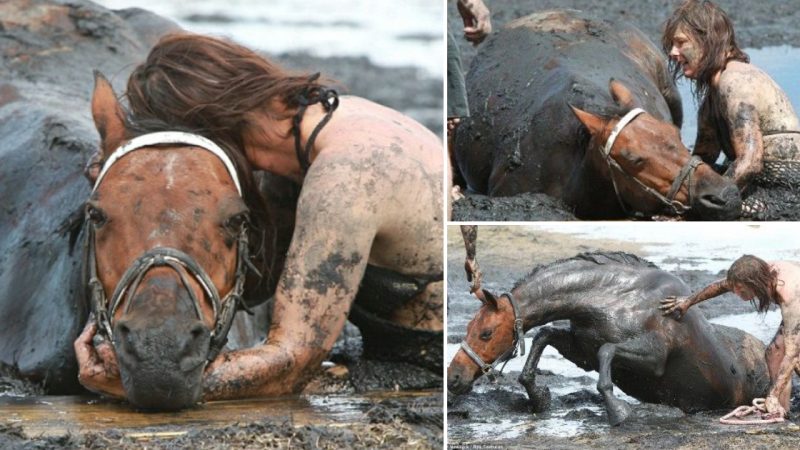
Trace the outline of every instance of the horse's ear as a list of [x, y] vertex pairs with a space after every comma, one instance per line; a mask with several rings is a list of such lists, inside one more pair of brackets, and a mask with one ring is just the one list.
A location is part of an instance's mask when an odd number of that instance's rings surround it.
[[588, 130], [590, 134], [595, 135], [601, 133], [605, 128], [606, 124], [606, 120], [598, 116], [580, 109], [570, 104], [570, 107], [577, 118]]
[[495, 297], [492, 293], [485, 289], [482, 289], [483, 295], [484, 298], [480, 300], [485, 304], [489, 306], [494, 309], [498, 309], [497, 299]]
[[627, 110], [630, 110], [641, 106], [640, 102], [635, 98], [633, 96], [630, 90], [622, 83], [611, 77], [609, 84], [609, 90], [612, 97], [615, 102]]
[[95, 80], [95, 85], [92, 100], [92, 114], [96, 128], [99, 133], [101, 140], [101, 147], [104, 157], [108, 157], [125, 139], [126, 133], [123, 117], [124, 117], [124, 112], [114, 93], [113, 88], [109, 82], [100, 72], [95, 70], [94, 74]]

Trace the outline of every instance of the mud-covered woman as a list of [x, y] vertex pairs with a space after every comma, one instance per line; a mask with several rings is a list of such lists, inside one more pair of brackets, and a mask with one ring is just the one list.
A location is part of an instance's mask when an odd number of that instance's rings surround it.
[[745, 301], [752, 301], [759, 312], [765, 312], [773, 305], [778, 305], [782, 315], [782, 324], [766, 351], [765, 356], [771, 383], [766, 403], [767, 412], [783, 416], [789, 411], [792, 377], [794, 371], [800, 375], [800, 263], [792, 261], [774, 261], [768, 262], [751, 255], [744, 255], [733, 263], [727, 272], [726, 278], [715, 282], [688, 297], [682, 298], [668, 298], [662, 301], [660, 308], [667, 315], [674, 315], [679, 320], [691, 306], [731, 291]]
[[[366, 357], [402, 359], [442, 373], [442, 271], [443, 157], [441, 141], [431, 131], [399, 112], [356, 96], [340, 96], [316, 75], [290, 73], [247, 48], [225, 40], [189, 34], [165, 36], [129, 77], [126, 95], [130, 105], [130, 122], [159, 122], [195, 132], [245, 156], [253, 168], [293, 180], [300, 188], [291, 243], [274, 295], [273, 317], [267, 340], [258, 346], [223, 353], [205, 369], [204, 388], [206, 400], [284, 394], [299, 391], [319, 368], [349, 318], [361, 329]], [[95, 391], [113, 393], [119, 381], [91, 346], [93, 328], [89, 326], [76, 343], [83, 385]], [[362, 283], [386, 288], [359, 292]]]
[[738, 47], [732, 22], [724, 11], [712, 2], [704, 0], [689, 0], [682, 3], [667, 20], [662, 40], [663, 49], [669, 56], [674, 79], [684, 76], [692, 81], [694, 94], [699, 105], [698, 131], [693, 154], [700, 155], [707, 164], [714, 164], [722, 152], [730, 163], [718, 168], [734, 179], [744, 197], [743, 216], [748, 218], [773, 220], [792, 216], [800, 205], [800, 122], [786, 94], [768, 74], [749, 62], [749, 56]]

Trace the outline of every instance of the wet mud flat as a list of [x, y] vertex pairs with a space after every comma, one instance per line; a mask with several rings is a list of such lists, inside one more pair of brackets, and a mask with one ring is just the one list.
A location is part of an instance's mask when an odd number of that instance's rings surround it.
[[[541, 357], [536, 384], [549, 387], [552, 397], [551, 409], [540, 413], [533, 413], [524, 389], [516, 380], [526, 357], [519, 357], [509, 362], [504, 374], [493, 383], [484, 377], [477, 380], [471, 393], [460, 396], [447, 395], [448, 444], [451, 449], [479, 445], [483, 448], [606, 448], [610, 449], [625, 448], [799, 448], [800, 437], [800, 385], [796, 376], [789, 420], [781, 424], [750, 426], [721, 425], [717, 420], [731, 410], [685, 413], [678, 408], [640, 402], [615, 388], [614, 393], [631, 404], [633, 412], [628, 421], [615, 428], [608, 424], [603, 399], [596, 390], [597, 373], [584, 371], [565, 359], [552, 348], [547, 348]], [[477, 257], [484, 276], [484, 287], [498, 294], [506, 291], [535, 266], [589, 251], [609, 250], [631, 252], [647, 259], [654, 246], [630, 241], [590, 238], [538, 230], [533, 233], [520, 226], [479, 227]], [[448, 364], [464, 336], [467, 324], [478, 308], [479, 301], [469, 295], [463, 269], [464, 248], [457, 226], [448, 228]], [[779, 311], [770, 311], [764, 316], [757, 315], [750, 303], [728, 294], [697, 306], [712, 322], [746, 329], [760, 339], [768, 341], [777, 330], [780, 319]], [[683, 267], [672, 271], [695, 291], [724, 276], [723, 272], [682, 268], [693, 266], [690, 258], [669, 258], [668, 264]], [[536, 329], [526, 332], [529, 348]], [[552, 323], [553, 326], [568, 326], [567, 321]]]
[[4, 419], [0, 426], [0, 448], [143, 448], [321, 448], [365, 448], [388, 447], [441, 448], [442, 434], [441, 394], [423, 391], [411, 392], [384, 392], [359, 395], [321, 395], [317, 394], [271, 399], [212, 402], [179, 413], [151, 413], [134, 411], [126, 404], [91, 397], [59, 396], [15, 398], [0, 398], [0, 410], [4, 410]]
[[361, 337], [357, 328], [348, 323], [323, 367], [311, 380], [300, 396], [208, 402], [180, 412], [154, 412], [137, 410], [127, 403], [87, 394], [75, 396], [47, 396], [39, 385], [20, 378], [11, 367], [0, 365], [0, 448], [108, 448], [139, 449], [144, 447], [164, 449], [181, 448], [300, 448], [304, 449], [351, 448], [441, 448], [443, 443], [443, 398], [441, 377], [426, 370], [406, 363], [384, 362], [361, 358]]

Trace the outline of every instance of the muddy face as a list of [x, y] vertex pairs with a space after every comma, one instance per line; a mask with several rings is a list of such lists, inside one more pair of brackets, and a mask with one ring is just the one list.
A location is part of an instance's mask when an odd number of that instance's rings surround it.
[[[113, 165], [89, 202], [90, 215], [95, 228], [98, 275], [109, 299], [127, 270], [144, 252], [161, 247], [172, 248], [188, 255], [205, 271], [223, 299], [234, 284], [237, 251], [235, 241], [242, 222], [235, 220], [246, 214], [246, 209], [221, 161], [209, 152], [195, 148], [174, 149], [142, 149], [125, 156]], [[208, 353], [210, 336], [216, 320], [210, 299], [198, 280], [181, 265], [175, 267], [154, 266], [144, 272], [138, 287], [121, 301], [112, 319], [113, 340], [123, 384], [129, 401], [139, 408], [173, 410], [191, 406], [201, 399], [203, 371]]]
[[[507, 299], [502, 298], [502, 300], [494, 303], [488, 300], [480, 309], [475, 317], [468, 325], [465, 340], [475, 353], [482, 359], [484, 363], [491, 364], [513, 345], [513, 330], [514, 312]], [[455, 394], [464, 394], [470, 391], [475, 380], [483, 374], [479, 366], [462, 348], [457, 353], [448, 367], [448, 390]]]
[[692, 79], [696, 78], [701, 60], [703, 55], [702, 50], [694, 38], [685, 31], [683, 27], [678, 28], [672, 40], [672, 47], [669, 53], [669, 58], [681, 65], [685, 77]]

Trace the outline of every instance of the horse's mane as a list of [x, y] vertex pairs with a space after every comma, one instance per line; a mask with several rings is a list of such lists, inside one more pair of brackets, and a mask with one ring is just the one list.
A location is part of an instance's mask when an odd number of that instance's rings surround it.
[[596, 251], [598, 252], [585, 252], [569, 258], [562, 259], [549, 263], [540, 265], [533, 268], [531, 272], [521, 279], [517, 281], [512, 289], [515, 289], [535, 276], [548, 269], [558, 266], [573, 262], [585, 261], [594, 263], [598, 265], [616, 264], [634, 267], [651, 268], [659, 269], [655, 264], [645, 259], [633, 254], [618, 251], [612, 252]]

